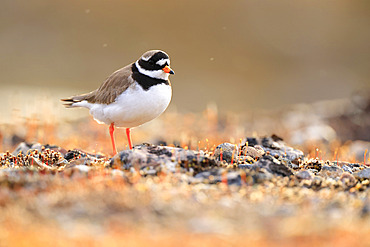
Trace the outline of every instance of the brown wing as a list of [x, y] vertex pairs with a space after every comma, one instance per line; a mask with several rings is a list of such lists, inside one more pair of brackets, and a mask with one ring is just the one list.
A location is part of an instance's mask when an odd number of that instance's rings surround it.
[[94, 103], [109, 104], [115, 101], [117, 97], [127, 89], [134, 81], [131, 76], [131, 66], [133, 65], [129, 65], [116, 71], [106, 79], [106, 81], [96, 90], [89, 93], [76, 96], [72, 97], [68, 99], [62, 99], [62, 101], [68, 102], [64, 105], [67, 107], [71, 107], [73, 103], [80, 102], [84, 100], [88, 101], [90, 103]]

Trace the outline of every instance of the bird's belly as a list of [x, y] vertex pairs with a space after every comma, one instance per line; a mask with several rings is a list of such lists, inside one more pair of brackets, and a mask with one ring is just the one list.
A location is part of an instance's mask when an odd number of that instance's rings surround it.
[[172, 95], [172, 91], [170, 86], [163, 84], [153, 86], [147, 91], [143, 90], [141, 86], [130, 87], [123, 93], [117, 97], [116, 101], [108, 105], [98, 104], [90, 109], [90, 112], [97, 121], [106, 123], [107, 124], [113, 123], [118, 127], [124, 127], [129, 128], [141, 125], [159, 116], [168, 106], [171, 100]]

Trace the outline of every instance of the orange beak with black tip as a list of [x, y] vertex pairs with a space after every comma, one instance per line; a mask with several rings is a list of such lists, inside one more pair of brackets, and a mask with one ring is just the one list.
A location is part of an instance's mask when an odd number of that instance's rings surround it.
[[162, 70], [166, 73], [172, 74], [176, 74], [175, 73], [167, 64]]

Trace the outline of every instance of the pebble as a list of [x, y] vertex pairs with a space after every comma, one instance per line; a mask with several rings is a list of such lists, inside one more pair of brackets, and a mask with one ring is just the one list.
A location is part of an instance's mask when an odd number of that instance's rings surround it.
[[362, 170], [354, 173], [353, 174], [355, 178], [361, 181], [365, 179], [368, 179], [369, 181], [370, 177], [370, 168], [366, 168]]
[[352, 174], [353, 173], [351, 168], [349, 166], [345, 165], [343, 165], [342, 168], [343, 171], [347, 172]]
[[236, 145], [229, 143], [222, 143], [216, 147], [214, 154], [214, 157], [216, 157], [216, 160], [220, 161], [221, 159], [221, 149], [222, 151], [222, 160], [227, 161], [225, 162], [231, 163], [232, 159], [236, 160], [238, 155], [238, 149]]
[[[261, 147], [264, 151], [265, 153], [269, 152], [269, 154], [273, 156], [284, 157], [292, 161], [299, 159], [304, 157], [304, 153], [301, 150], [295, 149], [289, 146], [287, 146], [283, 139], [275, 135], [270, 136], [272, 137], [256, 138], [246, 138], [247, 142], [248, 142], [248, 146], [256, 148], [257, 145], [257, 147]], [[243, 145], [242, 148], [245, 148], [246, 145]]]
[[276, 175], [287, 176], [293, 175], [293, 173], [291, 169], [280, 162], [280, 161], [273, 157], [268, 155], [265, 156], [255, 163], [255, 165], [259, 167], [264, 168], [269, 172]]
[[343, 171], [340, 167], [336, 166], [331, 166], [323, 165], [318, 175], [325, 177], [337, 178], [340, 177], [343, 172]]
[[265, 152], [261, 146], [257, 145], [253, 147], [250, 146], [244, 147], [242, 153], [244, 153], [244, 155], [249, 156], [255, 159], [258, 158], [262, 157], [265, 153]]
[[312, 180], [313, 176], [314, 176], [311, 172], [306, 170], [303, 170], [298, 172], [294, 175], [299, 179], [303, 179]]
[[347, 172], [343, 172], [339, 179], [346, 187], [353, 187], [356, 183], [356, 178], [351, 174]]

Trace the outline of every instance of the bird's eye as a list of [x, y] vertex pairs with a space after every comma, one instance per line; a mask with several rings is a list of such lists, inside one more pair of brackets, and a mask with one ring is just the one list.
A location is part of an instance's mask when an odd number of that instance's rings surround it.
[[154, 65], [154, 62], [151, 60], [149, 60], [149, 64], [152, 65]]

